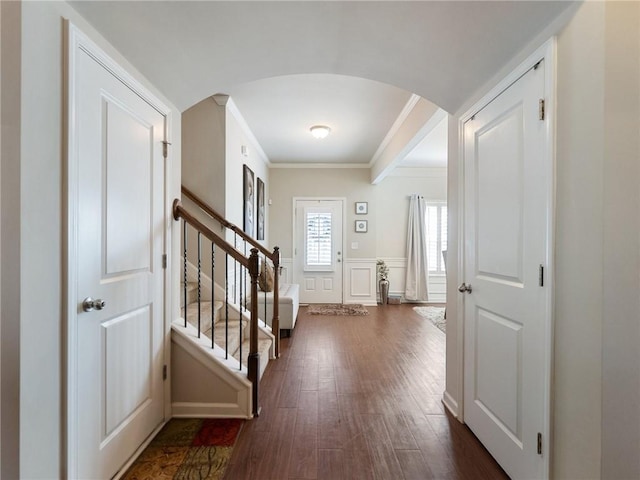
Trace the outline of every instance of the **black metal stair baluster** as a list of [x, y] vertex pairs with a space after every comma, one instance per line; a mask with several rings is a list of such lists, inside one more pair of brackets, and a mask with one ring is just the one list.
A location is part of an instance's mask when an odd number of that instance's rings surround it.
[[[236, 261], [236, 267], [234, 271], [237, 271], [238, 273], [237, 279], [234, 277], [239, 295], [240, 298], [236, 297], [238, 308], [242, 311], [243, 297], [243, 289], [242, 276], [243, 266]], [[237, 268], [239, 264], [239, 269]]]
[[227, 348], [228, 344], [228, 330], [229, 308], [229, 294], [228, 296], [229, 288], [228, 274], [229, 268], [229, 264], [228, 260], [230, 255], [227, 252], [225, 255], [225, 359], [228, 359], [228, 353], [229, 353]]
[[212, 241], [211, 246], [211, 345], [213, 350], [215, 347], [215, 311], [216, 313], [215, 304], [215, 245]]
[[[240, 288], [239, 315], [239, 370], [243, 369], [242, 368], [242, 343], [243, 338], [242, 336], [243, 328], [242, 330], [243, 309], [242, 305], [243, 301], [242, 278], [240, 278]], [[243, 267], [240, 263], [240, 272], [242, 272]]]
[[[244, 291], [247, 292], [247, 270], [245, 267], [243, 270], [243, 279], [242, 279], [244, 287]], [[247, 242], [248, 241], [244, 240], [244, 256], [247, 257]], [[247, 299], [248, 295], [245, 294], [244, 310], [246, 311], [247, 309]]]
[[[238, 281], [240, 273], [237, 270], [237, 260], [234, 265], [234, 273], [233, 277], [234, 287], [234, 292], [233, 299], [234, 303], [239, 305], [238, 295], [239, 293], [239, 281]], [[234, 232], [234, 248], [238, 249], [237, 248], [237, 234], [238, 233]]]
[[[266, 289], [263, 293], [264, 303], [264, 315], [263, 319], [262, 319], [266, 327], [268, 325], [267, 310], [267, 293]], [[266, 268], [267, 256], [263, 255], [264, 266], [264, 270], [265, 274], [264, 275], [263, 282], [266, 286], [267, 281], [266, 276], [267, 278]], [[259, 280], [260, 278], [260, 272], [259, 274]]]
[[201, 336], [201, 233], [202, 232], [198, 231], [197, 240], [197, 318], [198, 338], [202, 337]]
[[187, 265], [187, 224], [186, 220], [183, 220], [183, 278], [184, 316], [184, 327], [187, 328], [187, 318], [188, 304]]

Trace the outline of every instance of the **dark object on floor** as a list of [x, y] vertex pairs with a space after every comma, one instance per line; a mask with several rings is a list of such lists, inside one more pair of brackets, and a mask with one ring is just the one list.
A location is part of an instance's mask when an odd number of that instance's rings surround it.
[[311, 315], [345, 316], [358, 316], [369, 315], [368, 311], [362, 304], [315, 304], [308, 307], [307, 313]]

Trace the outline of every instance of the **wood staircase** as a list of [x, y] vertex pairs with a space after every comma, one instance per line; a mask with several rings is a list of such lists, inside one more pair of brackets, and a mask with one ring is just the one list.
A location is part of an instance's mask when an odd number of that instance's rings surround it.
[[[273, 295], [277, 302], [280, 253], [277, 247], [271, 252], [222, 217], [183, 187], [183, 194], [197, 206], [192, 211], [185, 208], [179, 199], [174, 200], [173, 213], [175, 221], [181, 221], [183, 258], [183, 269], [180, 298], [182, 318], [172, 323], [172, 406], [174, 416], [190, 417], [237, 417], [250, 418], [259, 414], [259, 383], [269, 361], [278, 357], [279, 343], [278, 311], [276, 302], [271, 321], [273, 331], [265, 321], [258, 319], [258, 279], [260, 262], [271, 262], [275, 271]], [[219, 228], [229, 233], [221, 236], [213, 231]], [[203, 220], [203, 213], [209, 217]]]

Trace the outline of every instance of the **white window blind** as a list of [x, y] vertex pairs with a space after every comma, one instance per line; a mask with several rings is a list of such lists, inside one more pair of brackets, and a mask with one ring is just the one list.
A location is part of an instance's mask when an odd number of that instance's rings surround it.
[[440, 203], [428, 203], [426, 209], [427, 239], [427, 252], [429, 268], [429, 272], [435, 274], [444, 274], [446, 269], [442, 255], [442, 251], [447, 249], [447, 205]]
[[307, 212], [305, 216], [306, 231], [305, 246], [305, 267], [328, 267], [332, 266], [332, 216], [331, 212]]

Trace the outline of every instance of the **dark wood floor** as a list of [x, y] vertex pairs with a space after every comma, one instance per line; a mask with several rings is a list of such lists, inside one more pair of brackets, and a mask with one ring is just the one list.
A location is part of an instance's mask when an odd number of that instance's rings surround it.
[[369, 308], [370, 315], [345, 317], [311, 316], [301, 307], [293, 337], [282, 340], [281, 358], [270, 363], [261, 382], [261, 416], [244, 424], [225, 477], [229, 480], [339, 479], [497, 479], [508, 478], [466, 426], [447, 414], [441, 402], [445, 375], [445, 335], [414, 312], [409, 304]]

